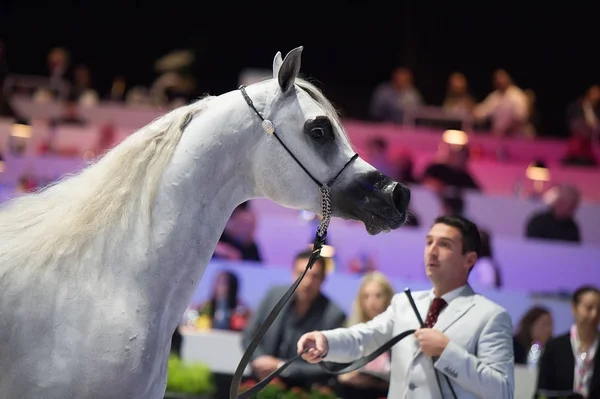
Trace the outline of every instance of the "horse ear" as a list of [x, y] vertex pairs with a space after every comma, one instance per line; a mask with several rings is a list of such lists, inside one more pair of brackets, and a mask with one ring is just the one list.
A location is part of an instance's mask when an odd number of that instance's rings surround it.
[[282, 56], [281, 52], [277, 52], [277, 53], [274, 58], [273, 63], [273, 78], [278, 78], [278, 74], [280, 69], [283, 62]]
[[283, 93], [287, 92], [293, 85], [299, 73], [301, 64], [301, 54], [303, 49], [302, 45], [292, 50], [287, 54], [280, 67], [278, 71], [278, 81], [281, 89]]

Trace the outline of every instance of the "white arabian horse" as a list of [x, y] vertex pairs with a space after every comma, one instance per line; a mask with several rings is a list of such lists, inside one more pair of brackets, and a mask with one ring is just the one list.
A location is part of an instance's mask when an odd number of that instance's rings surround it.
[[245, 92], [261, 115], [271, 120], [277, 134], [266, 134], [260, 119], [239, 90], [200, 100], [175, 110], [145, 126], [82, 171], [40, 191], [11, 200], [0, 212], [0, 399], [136, 399], [158, 399], [164, 394], [171, 337], [195, 290], [228, 219], [236, 206], [252, 198], [266, 197], [286, 207], [320, 213], [320, 190], [299, 163], [315, 178], [325, 182], [343, 170], [331, 190], [333, 216], [362, 221], [371, 235], [398, 228], [405, 222], [410, 193], [406, 187], [387, 178], [359, 157], [348, 163], [354, 152], [333, 107], [315, 86], [299, 78], [301, 46], [282, 58], [278, 52], [273, 63], [273, 78], [249, 86]]

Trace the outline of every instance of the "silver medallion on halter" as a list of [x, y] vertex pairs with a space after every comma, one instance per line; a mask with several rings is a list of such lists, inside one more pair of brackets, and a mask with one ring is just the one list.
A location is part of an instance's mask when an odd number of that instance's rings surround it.
[[262, 122], [262, 126], [265, 132], [269, 134], [273, 134], [275, 131], [273, 123], [269, 120], [268, 119], [264, 119]]

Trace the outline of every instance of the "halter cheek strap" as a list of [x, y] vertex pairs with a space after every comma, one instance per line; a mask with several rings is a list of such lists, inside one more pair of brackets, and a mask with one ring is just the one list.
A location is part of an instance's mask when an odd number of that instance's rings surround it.
[[239, 87], [239, 88], [246, 102], [249, 106], [262, 121], [262, 126], [266, 133], [273, 135], [288, 153], [304, 171], [321, 189], [324, 186], [331, 187], [344, 170], [359, 156], [356, 153], [350, 158], [339, 172], [330, 180], [325, 184], [321, 183], [318, 179], [316, 179], [283, 142], [276, 132], [273, 123], [269, 120], [264, 118], [254, 105], [252, 100], [247, 93], [243, 85]]

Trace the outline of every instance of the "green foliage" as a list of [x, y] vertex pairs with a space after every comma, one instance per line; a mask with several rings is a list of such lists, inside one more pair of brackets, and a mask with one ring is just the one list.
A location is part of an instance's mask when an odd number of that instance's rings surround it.
[[212, 372], [208, 366], [202, 363], [185, 363], [175, 355], [171, 355], [168, 361], [168, 373], [166, 390], [170, 392], [174, 392], [192, 394], [211, 395], [216, 392], [216, 386], [214, 382]]

